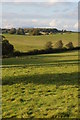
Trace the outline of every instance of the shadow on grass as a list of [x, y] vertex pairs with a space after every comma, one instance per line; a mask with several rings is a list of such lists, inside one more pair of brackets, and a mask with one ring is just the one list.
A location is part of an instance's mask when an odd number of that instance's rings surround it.
[[60, 55], [62, 53], [57, 53], [55, 53], [59, 55], [57, 55], [54, 54], [52, 55], [53, 54], [49, 55], [51, 54], [47, 55], [40, 56], [42, 55], [36, 55], [40, 58], [47, 57], [45, 58], [50, 57], [50, 58], [57, 57], [74, 57], [79, 55], [65, 55], [67, 54], [63, 55]]
[[53, 84], [58, 86], [63, 85], [78, 85], [78, 83], [79, 73], [75, 72], [71, 73], [67, 73], [57, 74], [36, 74], [31, 76], [27, 75], [21, 76], [23, 75], [19, 76], [6, 77], [2, 80], [2, 84], [5, 85], [10, 85], [23, 83], [24, 84], [32, 83], [35, 84]]
[[48, 65], [46, 66], [50, 65], [57, 66], [55, 65], [59, 66], [58, 65], [64, 66], [62, 65], [68, 65], [66, 64], [70, 65], [68, 64], [72, 65], [70, 64], [75, 64], [79, 65], [80, 64], [80, 60], [75, 60], [77, 59], [73, 60], [58, 60], [48, 61], [50, 60], [46, 61], [43, 61], [43, 60], [39, 62], [38, 60], [37, 60], [36, 64], [34, 60], [32, 64], [32, 61], [28, 63], [25, 62], [25, 63], [22, 61], [15, 61], [13, 64], [12, 62], [8, 64], [7, 62], [7, 65], [3, 63], [2, 69], [3, 68], [7, 68], [18, 67], [22, 67], [23, 68], [28, 66], [26, 65], [30, 65], [33, 66], [31, 65], [35, 66], [33, 65], [39, 66], [43, 66]]

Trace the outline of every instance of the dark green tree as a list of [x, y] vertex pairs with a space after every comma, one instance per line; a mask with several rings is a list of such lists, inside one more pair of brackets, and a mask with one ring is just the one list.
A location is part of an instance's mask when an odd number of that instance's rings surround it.
[[62, 49], [63, 48], [63, 44], [62, 40], [57, 41], [54, 45], [54, 48], [58, 49]]
[[16, 29], [15, 28], [11, 28], [9, 32], [11, 34], [15, 34], [16, 33]]
[[13, 53], [14, 51], [14, 46], [7, 41], [9, 40], [3, 40], [2, 43], [2, 55], [8, 55]]
[[52, 43], [51, 41], [50, 41], [46, 43], [45, 48], [46, 49], [52, 49], [53, 48]]
[[74, 48], [73, 44], [74, 43], [70, 42], [69, 43], [65, 45], [67, 49], [71, 49]]
[[16, 34], [21, 35], [25, 35], [24, 29], [20, 28], [19, 27], [16, 31]]
[[37, 35], [41, 35], [39, 29], [33, 29], [29, 31], [30, 35], [35, 35], [33, 36]]

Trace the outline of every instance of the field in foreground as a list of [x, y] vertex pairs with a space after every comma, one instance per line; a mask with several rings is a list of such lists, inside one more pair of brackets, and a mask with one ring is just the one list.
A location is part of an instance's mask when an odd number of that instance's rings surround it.
[[8, 39], [10, 43], [14, 45], [15, 49], [23, 52], [29, 51], [35, 49], [41, 49], [45, 47], [46, 42], [51, 41], [52, 41], [53, 45], [54, 43], [55, 45], [56, 41], [61, 40], [63, 41], [64, 46], [69, 42], [73, 42], [73, 43], [75, 47], [79, 45], [78, 42], [78, 33], [70, 33], [72, 34], [67, 33], [65, 34], [58, 34], [48, 35], [34, 36], [20, 35], [15, 35], [7, 34], [3, 34], [6, 38], [7, 39]]
[[51, 118], [59, 118], [64, 117], [75, 118], [79, 117], [78, 110], [78, 93], [79, 89], [78, 82], [78, 53], [76, 52], [73, 52], [69, 53], [53, 54], [41, 55], [24, 57], [20, 57], [3, 59], [3, 66], [2, 70], [3, 74], [2, 75], [3, 80], [3, 85], [2, 94], [3, 92], [2, 101], [2, 108], [3, 112], [2, 114], [3, 118]]

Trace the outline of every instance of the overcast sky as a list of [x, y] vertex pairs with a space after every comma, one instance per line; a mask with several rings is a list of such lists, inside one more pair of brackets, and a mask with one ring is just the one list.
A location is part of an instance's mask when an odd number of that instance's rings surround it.
[[[10, 28], [15, 27], [52, 27], [50, 28], [54, 27], [60, 29], [73, 30], [77, 30], [78, 28], [78, 0], [74, 0], [74, 2], [70, 2], [73, 0], [64, 0], [66, 1], [62, 0], [63, 2], [58, 2], [58, 0], [44, 0], [44, 2], [35, 2], [33, 0], [23, 0], [25, 2], [22, 2], [22, 0], [13, 0], [15, 2], [10, 2], [10, 0], [6, 0], [4, 3], [5, 0], [2, 0], [2, 16], [0, 13], [0, 17], [2, 17], [2, 27]], [[1, 10], [1, 3], [0, 5], [0, 12]], [[33, 2], [26, 2], [28, 1], [33, 1]], [[38, 0], [40, 1], [42, 0]], [[45, 2], [46, 1], [48, 2]]]
[[0, 0], [3, 2], [79, 2], [79, 0]]

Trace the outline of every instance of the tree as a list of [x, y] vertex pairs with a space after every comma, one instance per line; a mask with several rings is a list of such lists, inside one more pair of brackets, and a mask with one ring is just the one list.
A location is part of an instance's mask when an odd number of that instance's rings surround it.
[[46, 43], [45, 48], [48, 49], [52, 49], [53, 48], [52, 43], [51, 41], [50, 41]]
[[29, 35], [41, 35], [39, 30], [37, 29], [33, 29], [32, 30], [31, 29], [29, 33], [31, 34]]
[[9, 32], [11, 34], [15, 34], [16, 33], [16, 29], [15, 28], [11, 28]]
[[14, 52], [14, 48], [13, 45], [8, 42], [8, 40], [3, 40], [2, 43], [2, 55], [8, 55], [13, 53]]
[[8, 33], [8, 29], [2, 29], [2, 33], [5, 34], [3, 33]]
[[0, 41], [4, 40], [5, 38], [5, 36], [1, 35], [0, 36]]
[[5, 39], [5, 36], [2, 35], [2, 39]]
[[20, 28], [19, 27], [16, 31], [16, 34], [21, 35], [25, 35], [24, 29]]
[[63, 44], [62, 40], [59, 40], [59, 41], [55, 43], [54, 48], [61, 49], [63, 48]]
[[67, 49], [71, 49], [74, 48], [73, 44], [74, 43], [70, 42], [69, 43], [65, 45]]

